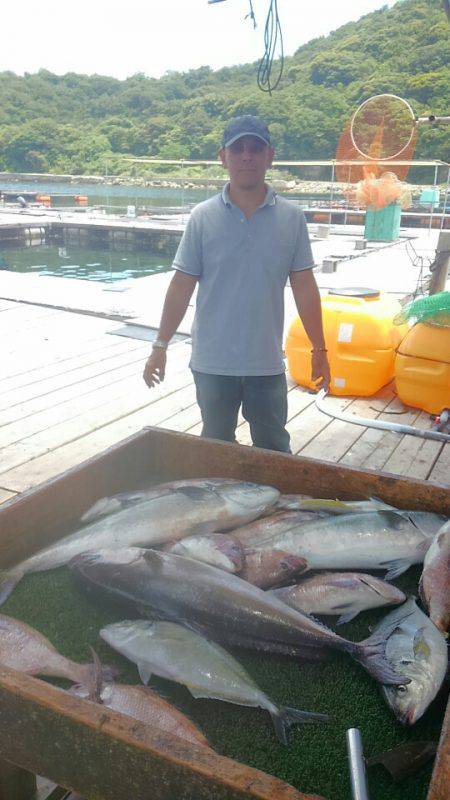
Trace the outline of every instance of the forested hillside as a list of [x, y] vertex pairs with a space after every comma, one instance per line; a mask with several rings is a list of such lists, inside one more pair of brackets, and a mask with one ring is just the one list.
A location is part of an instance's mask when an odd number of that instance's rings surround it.
[[[59, 77], [45, 70], [20, 77], [11, 72], [0, 73], [0, 170], [69, 173], [104, 173], [106, 161], [110, 172], [129, 172], [130, 165], [122, 156], [153, 156], [163, 158], [215, 158], [224, 121], [235, 114], [250, 113], [265, 115], [272, 127], [279, 159], [323, 159], [335, 156], [337, 141], [345, 121], [362, 100], [382, 92], [396, 93], [409, 101], [417, 114], [450, 114], [450, 27], [440, 0], [402, 0], [390, 9], [384, 8], [338, 29], [328, 36], [311, 41], [286, 60], [283, 81], [271, 97], [257, 90], [255, 64], [213, 71], [207, 66], [184, 73], [168, 73], [158, 80], [139, 74], [122, 81], [101, 75], [89, 76], [71, 73]], [[415, 157], [450, 159], [450, 126], [421, 128]]]

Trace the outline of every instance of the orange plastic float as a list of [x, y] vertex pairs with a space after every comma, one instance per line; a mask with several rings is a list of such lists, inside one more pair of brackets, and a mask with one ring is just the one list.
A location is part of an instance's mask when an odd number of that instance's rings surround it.
[[395, 360], [395, 379], [398, 396], [407, 405], [419, 408], [436, 415], [446, 408], [450, 408], [450, 327], [437, 326], [423, 323], [419, 323], [413, 326], [403, 339], [399, 347]]
[[[341, 290], [333, 290], [321, 299], [324, 332], [332, 376], [330, 394], [342, 396], [371, 396], [394, 377], [395, 351], [407, 329], [407, 325], [395, 326], [392, 319], [401, 311], [400, 303], [374, 289], [350, 288]], [[298, 316], [290, 326], [285, 348], [290, 374], [297, 383], [308, 388], [316, 388], [311, 379], [311, 343]]]

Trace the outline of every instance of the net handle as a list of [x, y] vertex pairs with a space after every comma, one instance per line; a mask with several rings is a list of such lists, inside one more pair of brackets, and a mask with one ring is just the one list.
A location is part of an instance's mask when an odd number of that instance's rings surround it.
[[[412, 108], [408, 102], [402, 98], [392, 94], [386, 93], [370, 97], [359, 106], [353, 115], [350, 126], [350, 135], [352, 143], [355, 149], [362, 157], [374, 162], [379, 162], [385, 160], [390, 160], [398, 158], [410, 145], [413, 139], [415, 132], [415, 128], [418, 121], [415, 116]], [[408, 141], [400, 150], [386, 158], [382, 159], [368, 155], [361, 150], [356, 143], [354, 136], [354, 126], [356, 116], [368, 105], [379, 98], [390, 98], [398, 101], [406, 107], [410, 115], [412, 124], [411, 127], [411, 132]]]
[[439, 123], [450, 124], [450, 116], [437, 116], [432, 114], [426, 117], [419, 117], [415, 119], [417, 124], [435, 123]]

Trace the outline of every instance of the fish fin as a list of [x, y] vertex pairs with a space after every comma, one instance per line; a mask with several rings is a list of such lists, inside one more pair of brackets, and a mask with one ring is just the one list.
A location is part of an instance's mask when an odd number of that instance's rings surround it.
[[190, 486], [186, 485], [173, 489], [173, 492], [176, 493], [181, 494], [195, 501], [199, 501], [204, 500], [210, 498], [212, 493], [214, 493], [214, 487], [208, 486], [196, 486], [194, 485]]
[[150, 679], [152, 674], [152, 670], [150, 665], [141, 662], [137, 664], [139, 675], [143, 684], [147, 685]]
[[2, 605], [8, 598], [24, 574], [21, 570], [15, 569], [14, 569], [0, 573], [0, 605]]
[[90, 523], [104, 516], [109, 515], [118, 511], [122, 508], [122, 503], [115, 497], [103, 497], [97, 501], [81, 516], [80, 521], [84, 523]]
[[422, 573], [419, 580], [418, 587], [418, 594], [422, 603], [422, 604], [425, 608], [429, 608], [425, 598], [423, 582], [423, 571]]
[[102, 665], [98, 656], [94, 649], [90, 646], [89, 646], [92, 656], [93, 662], [88, 682], [89, 699], [97, 703], [101, 703], [101, 695], [103, 682]]
[[272, 719], [277, 737], [283, 745], [288, 745], [288, 740], [287, 733], [292, 724], [299, 723], [330, 722], [330, 717], [326, 714], [304, 711], [285, 706], [278, 709], [278, 711], [270, 714]]
[[402, 514], [402, 510], [395, 507], [376, 497], [370, 497], [369, 499], [374, 506], [374, 510], [380, 511], [383, 510], [387, 511], [391, 511], [398, 514]]
[[341, 625], [347, 623], [356, 617], [359, 613], [359, 608], [358, 610], [354, 611], [356, 610], [349, 611], [341, 615], [338, 619], [336, 624]]
[[381, 566], [388, 569], [383, 579], [388, 581], [394, 579], [398, 577], [402, 574], [411, 566], [413, 562], [409, 559], [405, 558], [400, 558], [388, 562], [384, 562]]
[[377, 514], [383, 518], [391, 529], [399, 529], [402, 525], [402, 521], [405, 517], [405, 513], [402, 513], [400, 510], [382, 509], [381, 510], [377, 510]]
[[414, 612], [414, 609], [405, 611], [404, 616], [398, 617], [386, 628], [377, 631], [369, 637], [355, 645], [356, 650], [352, 653], [355, 657], [362, 665], [376, 680], [385, 685], [405, 685], [411, 682], [408, 677], [395, 671], [387, 660], [385, 654], [387, 642], [392, 633], [398, 628], [400, 623]]

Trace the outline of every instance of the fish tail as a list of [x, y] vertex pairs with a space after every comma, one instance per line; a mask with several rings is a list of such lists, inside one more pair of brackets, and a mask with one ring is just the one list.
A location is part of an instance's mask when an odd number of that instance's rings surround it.
[[23, 570], [13, 569], [12, 570], [6, 571], [0, 573], [0, 605], [2, 605], [8, 598], [23, 576]]
[[96, 702], [101, 702], [100, 697], [102, 689], [103, 683], [112, 682], [120, 670], [112, 666], [102, 664], [97, 654], [91, 646], [88, 646], [92, 654], [93, 661], [89, 664], [76, 664], [78, 674], [77, 677], [78, 685], [84, 687], [88, 690], [90, 699]]
[[285, 706], [280, 708], [275, 712], [271, 713], [272, 719], [277, 737], [282, 744], [288, 745], [288, 738], [287, 734], [289, 729], [293, 724], [298, 723], [328, 722], [330, 718], [326, 714], [304, 711]]
[[386, 648], [387, 642], [394, 629], [397, 628], [401, 621], [413, 612], [406, 612], [403, 618], [398, 618], [388, 627], [377, 631], [370, 637], [355, 645], [355, 650], [351, 653], [373, 677], [379, 682], [385, 685], [404, 685], [410, 683], [410, 679], [406, 676], [394, 670], [391, 666], [386, 657]]

